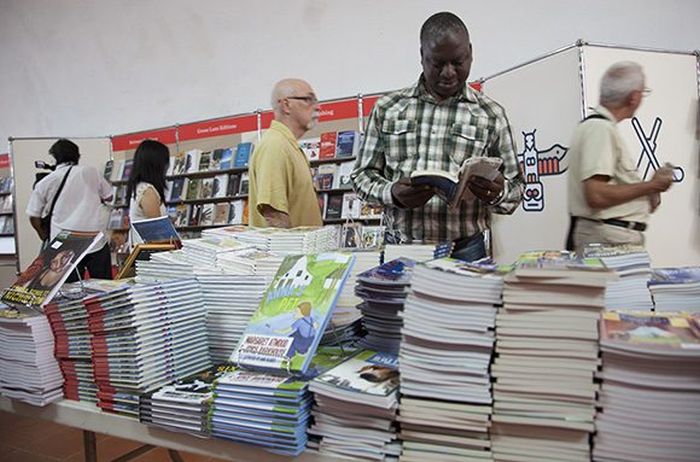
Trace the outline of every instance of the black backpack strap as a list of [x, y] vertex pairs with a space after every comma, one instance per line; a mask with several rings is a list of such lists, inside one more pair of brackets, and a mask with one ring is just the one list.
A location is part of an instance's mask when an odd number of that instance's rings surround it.
[[72, 168], [72, 165], [68, 170], [66, 174], [65, 174], [59, 187], [54, 197], [48, 214], [47, 217], [52, 217], [55, 206], [58, 199], [60, 195]]
[[600, 119], [609, 120], [608, 118], [602, 115], [597, 113], [593, 113], [584, 118], [580, 123], [582, 123], [589, 120], [596, 119]]

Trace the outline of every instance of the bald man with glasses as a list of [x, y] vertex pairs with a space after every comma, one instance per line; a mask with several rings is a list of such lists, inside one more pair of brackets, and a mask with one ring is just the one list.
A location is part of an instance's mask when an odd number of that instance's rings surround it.
[[255, 149], [249, 169], [249, 199], [250, 225], [256, 227], [270, 227], [289, 228], [303, 226], [323, 226], [322, 218], [310, 171], [308, 160], [299, 146], [298, 140], [308, 131], [314, 127], [318, 119], [318, 100], [311, 86], [305, 81], [298, 79], [284, 79], [277, 83], [273, 90], [271, 100], [275, 118]]

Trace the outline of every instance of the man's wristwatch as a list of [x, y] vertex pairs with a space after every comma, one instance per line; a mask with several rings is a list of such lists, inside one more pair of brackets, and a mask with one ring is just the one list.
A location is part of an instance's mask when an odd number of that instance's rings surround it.
[[497, 196], [487, 202], [488, 205], [494, 205], [501, 201], [504, 195], [505, 188], [501, 189], [501, 190]]

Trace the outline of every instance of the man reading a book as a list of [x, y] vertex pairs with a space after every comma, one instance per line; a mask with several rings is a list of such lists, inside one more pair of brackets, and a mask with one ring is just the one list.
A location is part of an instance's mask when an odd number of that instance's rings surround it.
[[616, 127], [618, 123], [634, 116], [648, 90], [645, 86], [645, 76], [640, 65], [630, 61], [615, 63], [607, 69], [601, 81], [599, 104], [576, 128], [569, 152], [568, 196], [569, 209], [572, 219], [566, 247], [581, 254], [587, 244], [595, 243], [614, 244], [644, 244], [644, 234], [649, 215], [660, 205], [660, 193], [666, 191], [671, 185], [673, 178], [671, 167], [660, 166], [649, 181], [643, 181], [637, 172], [637, 167]]
[[310, 171], [309, 162], [299, 145], [298, 140], [315, 125], [318, 118], [318, 101], [312, 88], [307, 82], [297, 79], [284, 79], [276, 84], [272, 93], [272, 102], [275, 118], [255, 150], [249, 168], [249, 201], [250, 225], [257, 227], [272, 227], [289, 228], [303, 226], [322, 226], [321, 214]]
[[[472, 65], [472, 47], [467, 28], [457, 16], [446, 11], [432, 15], [423, 25], [420, 34], [420, 53], [423, 72], [414, 86], [387, 94], [377, 101], [370, 117], [362, 147], [351, 176], [356, 190], [362, 199], [369, 202], [384, 205], [388, 226], [406, 242], [434, 243], [448, 241], [455, 241], [454, 257], [470, 261], [486, 256], [483, 232], [489, 228], [491, 213], [511, 214], [522, 201], [523, 180], [517, 160], [509, 123], [502, 107], [484, 95], [474, 90], [466, 83]], [[457, 174], [465, 162], [472, 157], [499, 157], [502, 163], [492, 180], [478, 176], [467, 177], [467, 187], [475, 196], [453, 207], [440, 197], [433, 186], [412, 184], [409, 178], [414, 170], [436, 170]]]

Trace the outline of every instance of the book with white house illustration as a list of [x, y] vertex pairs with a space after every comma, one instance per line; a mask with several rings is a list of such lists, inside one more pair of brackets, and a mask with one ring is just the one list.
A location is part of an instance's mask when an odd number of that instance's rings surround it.
[[245, 367], [305, 373], [332, 314], [333, 309], [354, 261], [354, 255], [339, 253], [321, 253], [308, 255], [290, 255], [285, 258], [263, 298], [258, 308], [251, 318], [241, 340], [231, 357], [231, 361]]

